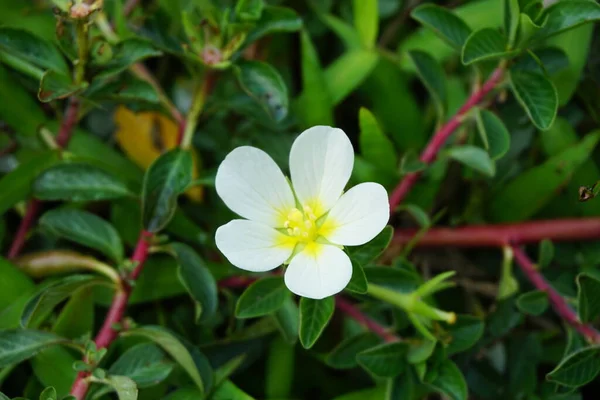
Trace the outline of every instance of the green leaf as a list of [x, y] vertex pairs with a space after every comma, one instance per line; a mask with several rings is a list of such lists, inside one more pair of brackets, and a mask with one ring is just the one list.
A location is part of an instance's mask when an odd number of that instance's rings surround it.
[[78, 84], [73, 83], [71, 77], [64, 75], [52, 70], [48, 70], [42, 75], [38, 91], [38, 99], [42, 102], [49, 102], [58, 99], [64, 99], [81, 91], [87, 87], [87, 83], [85, 82]]
[[520, 11], [519, 0], [504, 0], [504, 32], [508, 39], [508, 45], [511, 49], [516, 40], [517, 35], [519, 26], [520, 18]]
[[454, 159], [467, 166], [487, 176], [492, 177], [495, 175], [495, 165], [486, 151], [475, 146], [469, 145], [463, 145], [459, 146], [455, 146], [446, 151], [446, 153], [450, 158]]
[[48, 151], [47, 152], [39, 153], [31, 159], [21, 164], [14, 170], [4, 176], [0, 180], [0, 193], [3, 193], [0, 197], [0, 214], [3, 214], [18, 202], [26, 199], [31, 190], [31, 186], [36, 177], [40, 172], [54, 164], [59, 160], [57, 151]]
[[556, 89], [550, 80], [540, 73], [524, 71], [511, 71], [510, 76], [510, 82], [511, 88], [515, 96], [535, 126], [542, 130], [548, 130], [552, 125], [556, 116], [558, 107], [558, 97]]
[[132, 379], [140, 389], [153, 386], [159, 384], [167, 378], [173, 369], [173, 364], [159, 347], [151, 343], [142, 343], [130, 348], [121, 355], [111, 366], [108, 371], [111, 375], [119, 375], [126, 376]]
[[88, 164], [72, 163], [63, 163], [47, 169], [38, 176], [33, 185], [33, 190], [35, 197], [42, 200], [53, 201], [57, 200], [72, 201], [87, 201], [116, 199], [131, 195], [126, 185], [114, 176], [99, 168]]
[[256, 400], [239, 388], [233, 383], [229, 380], [227, 380], [216, 389], [211, 399], [214, 400]]
[[170, 246], [175, 252], [179, 262], [178, 274], [179, 278], [196, 304], [197, 312], [197, 320], [202, 322], [210, 319], [215, 315], [218, 305], [218, 298], [216, 281], [202, 258], [188, 245], [181, 243], [175, 243]]
[[370, 48], [374, 46], [377, 38], [379, 24], [378, 5], [378, 0], [354, 0], [353, 2], [354, 24], [364, 46]]
[[332, 64], [328, 66], [325, 72], [325, 80], [328, 92], [331, 97], [333, 105], [337, 105], [356, 89], [372, 71], [375, 67], [379, 59], [378, 54], [374, 51], [363, 49], [357, 49], [348, 51], [336, 59]]
[[408, 174], [422, 171], [427, 168], [427, 164], [421, 161], [418, 154], [416, 152], [409, 150], [404, 155], [401, 160], [400, 169], [401, 174]]
[[468, 315], [458, 315], [455, 323], [448, 326], [448, 330], [451, 336], [450, 342], [446, 348], [446, 351], [449, 356], [458, 353], [462, 352], [474, 346], [477, 341], [482, 337], [484, 330], [484, 322], [479, 318]]
[[467, 400], [468, 392], [467, 384], [463, 375], [459, 368], [451, 360], [445, 360], [439, 368], [438, 370], [437, 377], [432, 382], [428, 383], [440, 393], [444, 394], [453, 400]]
[[283, 399], [290, 398], [294, 376], [294, 370], [296, 365], [295, 358], [295, 347], [278, 337], [271, 341], [267, 361], [265, 374], [266, 378], [265, 387], [265, 392], [266, 398], [273, 399]]
[[57, 400], [57, 395], [56, 390], [54, 387], [50, 386], [50, 387], [45, 388], [40, 395], [39, 400]]
[[104, 79], [118, 74], [124, 71], [132, 65], [147, 58], [160, 56], [163, 52], [156, 50], [151, 42], [141, 39], [136, 38], [132, 39], [128, 39], [121, 42], [114, 51], [114, 55], [110, 62], [102, 66], [100, 72], [96, 75], [95, 79]]
[[436, 346], [437, 342], [431, 340], [425, 339], [421, 341], [416, 343], [411, 343], [407, 355], [407, 361], [412, 364], [418, 364], [426, 361], [433, 353]]
[[507, 38], [501, 34], [498, 30], [491, 28], [486, 28], [473, 32], [466, 41], [462, 50], [462, 61], [465, 66], [477, 62], [502, 58], [507, 58], [514, 53], [508, 50], [508, 45]]
[[479, 133], [484, 146], [492, 160], [497, 160], [503, 157], [508, 151], [510, 147], [510, 136], [508, 130], [502, 121], [497, 115], [490, 111], [482, 109], [477, 109], [475, 116]]
[[183, 193], [192, 181], [192, 157], [190, 152], [179, 149], [175, 149], [163, 154], [153, 162], [145, 174], [142, 192], [142, 199], [143, 203], [142, 207], [143, 225], [148, 232], [156, 233], [161, 230], [170, 222], [177, 208], [177, 199], [179, 195]]
[[588, 274], [582, 273], [577, 276], [578, 296], [578, 312], [580, 320], [584, 323], [593, 322], [600, 314], [600, 280]]
[[269, 314], [278, 310], [289, 296], [289, 292], [285, 286], [282, 277], [265, 277], [251, 284], [240, 297], [236, 305], [235, 314], [237, 318], [253, 318]]
[[287, 116], [289, 107], [288, 90], [283, 79], [277, 70], [269, 64], [258, 61], [245, 61], [237, 64], [235, 71], [236, 76], [240, 85], [246, 93], [259, 103], [275, 121], [281, 121]]
[[373, 239], [364, 245], [353, 248], [349, 248], [348, 250], [352, 259], [358, 262], [362, 267], [367, 265], [381, 255], [389, 245], [393, 236], [394, 229], [388, 225]]
[[194, 359], [184, 344], [181, 343], [174, 335], [164, 328], [157, 326], [146, 326], [128, 330], [122, 333], [122, 336], [140, 336], [148, 339], [157, 344], [167, 352], [187, 373], [200, 391], [204, 393], [204, 389], [208, 382], [204, 382]]
[[300, 30], [302, 27], [302, 20], [296, 12], [292, 8], [273, 6], [267, 5], [263, 10], [260, 18], [256, 23], [252, 30], [248, 34], [246, 38], [246, 43], [251, 43], [266, 35], [277, 32], [294, 32]]
[[77, 339], [90, 332], [93, 331], [95, 309], [93, 291], [85, 290], [79, 290], [74, 293], [62, 309], [53, 326], [52, 331], [61, 336], [72, 339]]
[[550, 265], [554, 256], [554, 247], [552, 241], [547, 239], [543, 239], [539, 244], [538, 257], [538, 261], [537, 265], [538, 265], [540, 269], [545, 268]]
[[53, 44], [25, 30], [11, 28], [9, 27], [0, 27], [0, 50], [15, 56], [45, 70], [51, 70], [61, 75], [66, 76], [70, 76], [70, 71], [68, 66], [60, 52]]
[[363, 107], [359, 111], [359, 124], [360, 128], [359, 143], [363, 157], [374, 165], [384, 170], [391, 171], [396, 171], [398, 160], [392, 143], [382, 131], [374, 115], [367, 109]]
[[102, 382], [112, 387], [117, 393], [119, 400], [137, 400], [138, 396], [138, 390], [134, 381], [127, 377], [115, 375], [106, 377]]
[[352, 260], [352, 276], [350, 281], [346, 287], [346, 290], [350, 291], [355, 293], [362, 294], [366, 293], [368, 288], [368, 283], [364, 271], [362, 267], [356, 260]]
[[117, 80], [111, 79], [104, 81], [95, 80], [87, 89], [82, 96], [93, 101], [111, 101], [117, 103], [144, 102], [152, 104], [156, 104], [160, 102], [159, 94], [153, 86], [147, 82], [139, 79], [134, 78], [125, 74], [122, 78]]
[[546, 375], [547, 380], [569, 387], [577, 387], [582, 386], [592, 381], [600, 372], [600, 346], [590, 346], [570, 354], [560, 362], [560, 364], [552, 371]]
[[445, 73], [442, 67], [434, 57], [424, 51], [412, 50], [407, 53], [408, 56], [414, 64], [417, 74], [433, 98], [440, 120], [445, 116], [447, 100]]
[[517, 298], [516, 305], [522, 312], [536, 316], [538, 316], [544, 313], [548, 307], [549, 304], [547, 292], [535, 290], [521, 295]]
[[334, 310], [335, 300], [333, 295], [324, 299], [318, 300], [302, 297], [300, 300], [300, 320], [299, 335], [302, 346], [306, 349], [311, 348], [316, 342], [323, 332], [333, 314]]
[[40, 220], [40, 226], [57, 236], [67, 239], [79, 244], [92, 248], [101, 252], [109, 257], [114, 261], [119, 262], [123, 261], [123, 245], [119, 236], [115, 228], [109, 223], [103, 219], [86, 211], [62, 208], [49, 211], [44, 214]]
[[255, 21], [259, 19], [265, 6], [265, 5], [263, 0], [239, 0], [235, 7], [235, 13], [241, 20], [246, 21]]
[[59, 398], [69, 393], [72, 385], [76, 377], [77, 373], [73, 368], [73, 363], [81, 358], [80, 355], [76, 358], [70, 350], [60, 346], [54, 346], [45, 349], [40, 352], [30, 360], [31, 367], [33, 372], [42, 385], [47, 386], [51, 385], [55, 388]]
[[360, 334], [347, 338], [340, 343], [327, 355], [326, 362], [328, 365], [336, 369], [348, 369], [356, 367], [358, 365], [357, 358], [357, 354], [380, 344], [381, 340], [376, 335], [371, 332], [365, 332], [367, 333]]
[[401, 342], [395, 342], [393, 343], [385, 343], [361, 352], [357, 354], [356, 358], [359, 364], [369, 372], [376, 376], [386, 378], [392, 378], [398, 375], [404, 371], [407, 365], [406, 357], [409, 349], [408, 344]]
[[502, 222], [525, 220], [533, 215], [552, 199], [555, 198], [557, 189], [564, 186], [570, 180], [573, 173], [587, 160], [600, 139], [600, 131], [587, 135], [576, 145], [568, 147], [542, 164], [522, 172], [513, 180], [499, 190], [489, 203], [489, 214], [492, 220]]
[[288, 296], [284, 302], [282, 307], [277, 310], [273, 315], [279, 329], [283, 337], [288, 343], [292, 344], [296, 342], [298, 338], [299, 324], [299, 311], [298, 307], [292, 298]]
[[37, 331], [35, 330], [11, 329], [0, 331], [0, 368], [6, 367], [12, 364], [21, 362], [32, 357], [45, 348], [58, 344], [66, 342], [67, 340], [48, 332]]
[[47, 317], [49, 312], [56, 306], [69, 297], [76, 291], [97, 285], [108, 283], [105, 279], [90, 275], [71, 275], [60, 279], [41, 289], [30, 298], [25, 307], [21, 316], [21, 326], [25, 328], [29, 326], [38, 324], [43, 318]]
[[457, 49], [461, 49], [472, 31], [465, 22], [459, 17], [450, 11], [437, 5], [429, 4], [425, 4], [414, 9], [411, 14], [412, 17], [437, 34], [442, 39]]
[[600, 20], [600, 6], [596, 1], [582, 0], [570, 0], [558, 2], [545, 9], [539, 19], [541, 21], [545, 21], [540, 30], [534, 35], [533, 39], [539, 41], [558, 34], [567, 30], [572, 29], [583, 24]]

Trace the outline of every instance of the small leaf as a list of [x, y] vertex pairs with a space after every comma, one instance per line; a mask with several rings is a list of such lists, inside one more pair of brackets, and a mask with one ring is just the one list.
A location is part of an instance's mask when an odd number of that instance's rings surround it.
[[124, 75], [121, 79], [116, 80], [110, 79], [103, 81], [95, 80], [87, 89], [82, 96], [93, 101], [109, 101], [117, 103], [144, 102], [157, 105], [160, 101], [159, 95], [155, 88], [147, 82], [139, 79], [134, 78], [128, 75]]
[[449, 333], [451, 334], [451, 340], [446, 349], [446, 351], [449, 356], [466, 350], [474, 346], [477, 341], [482, 337], [484, 330], [484, 324], [482, 320], [476, 317], [468, 315], [457, 315], [457, 321], [453, 324], [448, 326]]
[[110, 62], [102, 66], [100, 72], [96, 75], [95, 79], [104, 79], [118, 74], [126, 70], [127, 68], [136, 63], [150, 57], [156, 57], [162, 55], [161, 51], [156, 50], [150, 41], [135, 38], [122, 41], [114, 51], [114, 55]]
[[154, 161], [145, 174], [142, 192], [142, 207], [143, 225], [148, 232], [155, 233], [161, 230], [170, 222], [177, 208], [177, 199], [179, 195], [183, 193], [192, 181], [192, 157], [189, 151], [178, 149], [174, 149], [162, 155]]
[[429, 384], [432, 386], [439, 392], [446, 395], [453, 400], [467, 400], [468, 392], [467, 384], [463, 375], [459, 368], [451, 360], [445, 360], [439, 368], [438, 370], [437, 377]]
[[425, 210], [418, 206], [413, 204], [404, 204], [398, 207], [398, 211], [404, 211], [408, 212], [421, 228], [425, 228], [430, 227], [432, 223], [431, 219]]
[[552, 125], [556, 116], [558, 107], [558, 94], [552, 82], [542, 74], [533, 72], [521, 71], [511, 71], [510, 76], [510, 82], [513, 93], [523, 108], [527, 113], [534, 125], [540, 129], [545, 130], [549, 129]]
[[600, 6], [596, 1], [582, 0], [569, 0], [571, 1], [558, 2], [545, 9], [539, 19], [541, 21], [545, 21], [540, 30], [534, 35], [533, 39], [539, 41], [558, 34], [567, 30], [572, 29], [583, 24], [600, 20]]
[[433, 98], [438, 112], [438, 117], [441, 118], [445, 115], [447, 100], [445, 73], [442, 67], [434, 57], [424, 51], [415, 50], [407, 52], [407, 54], [412, 61], [419, 77]]
[[538, 257], [538, 265], [540, 269], [546, 268], [551, 263], [554, 256], [554, 247], [552, 241], [547, 239], [543, 239], [539, 244]]
[[346, 339], [337, 345], [328, 355], [325, 362], [330, 366], [337, 369], [348, 369], [356, 367], [358, 365], [357, 358], [357, 354], [380, 344], [381, 340], [376, 335], [371, 332], [368, 332], [363, 334], [359, 334]]
[[593, 322], [600, 314], [600, 280], [588, 274], [582, 273], [577, 276], [578, 296], [578, 312], [580, 320], [584, 323]]
[[434, 31], [441, 38], [457, 49], [461, 49], [471, 32], [471, 30], [468, 26], [462, 19], [446, 9], [436, 5], [430, 4], [426, 4], [418, 7], [412, 11], [411, 16], [428, 28]]
[[282, 121], [287, 115], [289, 106], [288, 91], [283, 79], [277, 70], [269, 64], [257, 61], [246, 61], [238, 63], [235, 72], [239, 83], [246, 93], [257, 101], [269, 114], [275, 121]]
[[139, 388], [144, 388], [153, 386], [159, 384], [167, 378], [173, 369], [173, 363], [169, 361], [164, 352], [156, 345], [149, 343], [142, 343], [130, 348], [122, 354], [112, 365], [108, 371], [112, 375], [120, 375], [129, 377], [136, 383]]
[[41, 319], [45, 318], [52, 309], [60, 303], [69, 297], [76, 291], [97, 285], [107, 283], [105, 279], [90, 275], [71, 275], [54, 282], [41, 289], [29, 299], [25, 307], [21, 316], [21, 326], [26, 327], [32, 324], [34, 325], [39, 323]]
[[355, 293], [362, 294], [366, 293], [368, 289], [368, 283], [365, 274], [361, 265], [356, 261], [352, 259], [352, 268], [353, 268], [351, 280], [346, 287], [346, 290], [350, 291]]
[[25, 30], [18, 29], [7, 27], [0, 27], [0, 51], [4, 51], [35, 65], [45, 70], [51, 70], [63, 76], [68, 76], [70, 72], [68, 65], [58, 49], [51, 43]]
[[115, 228], [109, 223], [103, 219], [95, 215], [85, 211], [74, 209], [66, 209], [56, 209], [46, 212], [40, 220], [40, 226], [49, 231], [55, 235], [97, 250], [108, 256], [114, 261], [119, 262], [123, 260], [123, 245], [119, 236]]
[[122, 333], [122, 336], [140, 336], [148, 339], [159, 345], [162, 348], [185, 370], [200, 391], [204, 392], [205, 387], [210, 382], [204, 382], [194, 359], [184, 344], [181, 343], [174, 335], [164, 328], [156, 326], [146, 326], [128, 330]]
[[486, 151], [475, 146], [469, 145], [454, 146], [446, 152], [448, 156], [477, 171], [487, 176], [492, 177], [495, 173], [495, 165]]
[[218, 305], [218, 298], [216, 281], [204, 261], [190, 246], [180, 243], [175, 243], [171, 245], [177, 256], [179, 264], [178, 273], [178, 277], [196, 303], [199, 314], [197, 317], [198, 321], [207, 321], [215, 315]]
[[241, 20], [246, 21], [255, 21], [259, 19], [265, 6], [264, 1], [262, 0], [239, 0], [235, 7], [235, 11], [236, 15], [240, 17]]
[[283, 282], [283, 278], [279, 277], [266, 277], [255, 282], [248, 287], [240, 297], [236, 305], [235, 315], [239, 318], [252, 318], [261, 316], [272, 313], [278, 310], [289, 296], [289, 292]]
[[52, 333], [33, 330], [13, 329], [0, 331], [0, 369], [13, 364], [19, 363], [32, 357], [45, 348], [66, 342], [66, 340]]
[[137, 400], [138, 396], [138, 390], [134, 381], [127, 377], [123, 376], [113, 375], [115, 376], [109, 376], [102, 382], [109, 385], [116, 391], [119, 400]]
[[490, 111], [481, 109], [476, 110], [476, 118], [478, 130], [483, 143], [492, 160], [497, 160], [503, 157], [508, 151], [510, 147], [510, 136], [508, 130], [500, 118]]
[[393, 234], [393, 228], [388, 225], [373, 239], [369, 242], [361, 246], [349, 249], [349, 252], [352, 259], [358, 262], [361, 266], [365, 266], [382, 254], [383, 252], [388, 246], [391, 241]]
[[327, 89], [332, 101], [332, 105], [337, 105], [358, 87], [363, 82], [376, 66], [379, 59], [377, 52], [365, 49], [356, 49], [348, 51], [334, 61], [325, 71], [325, 81], [327, 85]]
[[53, 201], [57, 200], [72, 201], [84, 201], [107, 200], [120, 198], [132, 195], [126, 185], [114, 176], [99, 168], [88, 164], [70, 163], [66, 163], [57, 165], [46, 170], [40, 174], [33, 184], [33, 190], [35, 197], [42, 200]]
[[425, 339], [420, 342], [416, 343], [411, 343], [407, 355], [407, 361], [412, 364], [418, 364], [426, 361], [433, 353], [437, 342], [435, 341]]
[[300, 30], [302, 27], [302, 20], [296, 12], [292, 8], [267, 5], [263, 10], [260, 18], [256, 24], [246, 37], [246, 42], [251, 43], [266, 35], [277, 32], [294, 32]]
[[302, 297], [300, 300], [300, 320], [299, 335], [301, 344], [306, 350], [313, 346], [320, 336], [329, 322], [333, 314], [335, 301], [333, 295], [324, 299], [318, 300]]
[[87, 83], [84, 82], [80, 84], [73, 83], [70, 77], [49, 69], [42, 75], [38, 92], [38, 99], [42, 102], [49, 102], [58, 99], [63, 99], [75, 94], [83, 90], [87, 87]]
[[354, 0], [353, 2], [354, 24], [364, 46], [368, 48], [374, 46], [377, 36], [379, 24], [378, 5], [378, 0]]
[[546, 375], [547, 380], [569, 387], [577, 387], [582, 386], [592, 381], [600, 372], [600, 346], [590, 346], [570, 354], [560, 362], [560, 364], [552, 371]]
[[52, 386], [45, 388], [41, 393], [38, 400], [57, 400], [57, 396], [56, 389]]
[[504, 14], [504, 18], [503, 22], [504, 30], [505, 35], [508, 37], [508, 44], [510, 49], [514, 45], [518, 31], [520, 19], [520, 11], [519, 0], [504, 0], [504, 9], [503, 7]]
[[211, 398], [213, 400], [255, 400], [255, 399], [243, 391], [232, 382], [229, 380], [227, 380], [217, 388]]
[[404, 371], [407, 365], [406, 355], [407, 355], [409, 348], [408, 344], [400, 342], [385, 343], [359, 353], [356, 357], [359, 364], [369, 372], [376, 376], [386, 378], [392, 378], [398, 375]]
[[516, 305], [522, 312], [536, 316], [538, 316], [544, 313], [548, 307], [549, 303], [547, 293], [543, 291], [530, 291], [532, 292], [525, 293], [521, 295], [517, 298]]
[[383, 133], [377, 121], [372, 113], [366, 108], [359, 109], [359, 123], [360, 127], [359, 144], [363, 157], [374, 165], [384, 170], [391, 171], [395, 171], [397, 167], [397, 158], [394, 146], [387, 136]]
[[273, 315], [280, 331], [283, 337], [287, 343], [293, 344], [298, 340], [299, 322], [299, 311], [298, 307], [292, 298], [289, 295], [284, 302], [282, 307], [277, 310]]
[[513, 54], [512, 52], [508, 51], [508, 45], [507, 38], [494, 28], [486, 28], [473, 32], [466, 41], [462, 50], [462, 61], [464, 65], [469, 65], [473, 63], [488, 60], [492, 60], [500, 58], [506, 58]]

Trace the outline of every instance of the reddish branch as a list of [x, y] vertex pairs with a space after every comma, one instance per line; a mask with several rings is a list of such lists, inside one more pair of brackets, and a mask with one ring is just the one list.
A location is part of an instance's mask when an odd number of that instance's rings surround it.
[[[26, 236], [34, 223], [40, 210], [41, 203], [35, 199], [31, 199], [28, 203], [24, 217], [21, 221], [8, 253], [8, 258], [13, 259], [19, 255], [25, 243]], [[78, 117], [80, 105], [80, 100], [72, 96], [69, 100], [56, 138], [56, 142], [60, 149], [66, 148], [72, 136]]]
[[[114, 297], [111, 305], [101, 328], [95, 338], [94, 341], [98, 349], [106, 348], [114, 341], [118, 334], [114, 326], [122, 321], [132, 289], [130, 282], [136, 280], [141, 272], [148, 255], [149, 241], [153, 234], [146, 231], [142, 230], [133, 254], [130, 260], [135, 266], [128, 278], [123, 280], [121, 286]], [[77, 377], [73, 385], [70, 393], [78, 400], [84, 399], [89, 386], [89, 372], [80, 372]]]
[[382, 338], [385, 342], [393, 342], [399, 340], [396, 336], [388, 331], [389, 330], [364, 314], [353, 304], [346, 299], [337, 295], [335, 304], [337, 309], [344, 313], [362, 325]]
[[[489, 93], [501, 82], [504, 70], [499, 66], [491, 75], [489, 79], [477, 90], [472, 94], [466, 102], [450, 120], [436, 132], [420, 156], [420, 160], [427, 164], [431, 164], [448, 138], [461, 124], [467, 113], [481, 102], [485, 97]], [[423, 172], [416, 172], [407, 175], [403, 178], [393, 191], [390, 197], [390, 209], [393, 210], [398, 206], [421, 176]]]
[[589, 341], [593, 343], [600, 343], [600, 333], [591, 326], [580, 322], [576, 314], [567, 303], [563, 297], [548, 283], [522, 249], [516, 246], [512, 246], [514, 257], [517, 263], [523, 272], [536, 289], [547, 293], [550, 302], [555, 312], [567, 323], [575, 329]]
[[[500, 247], [512, 244], [523, 244], [536, 243], [546, 239], [554, 241], [567, 241], [600, 239], [600, 218], [587, 218], [583, 219], [566, 219], [533, 221], [511, 224], [468, 226], [456, 228], [433, 228], [429, 230], [418, 240], [417, 247], [439, 247], [443, 246], [462, 247]], [[394, 244], [406, 244], [411, 240], [417, 231], [413, 229], [396, 230], [393, 240]]]

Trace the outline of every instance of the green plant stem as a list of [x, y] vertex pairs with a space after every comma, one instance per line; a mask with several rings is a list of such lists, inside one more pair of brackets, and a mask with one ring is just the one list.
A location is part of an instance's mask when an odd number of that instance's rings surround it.
[[209, 70], [207, 70], [202, 79], [196, 86], [193, 97], [192, 104], [187, 116], [184, 129], [179, 141], [181, 149], [189, 149], [191, 146], [194, 133], [197, 126], [198, 119], [204, 107], [207, 97], [213, 86], [214, 74]]
[[36, 67], [29, 63], [24, 61], [20, 58], [12, 55], [4, 51], [0, 51], [0, 61], [20, 72], [37, 80], [41, 80], [44, 74], [43, 70]]
[[75, 68], [75, 75], [74, 80], [77, 85], [84, 82], [85, 76], [85, 72], [89, 50], [89, 36], [88, 27], [85, 22], [81, 21], [77, 21], [76, 28], [77, 41], [78, 51], [78, 59]]

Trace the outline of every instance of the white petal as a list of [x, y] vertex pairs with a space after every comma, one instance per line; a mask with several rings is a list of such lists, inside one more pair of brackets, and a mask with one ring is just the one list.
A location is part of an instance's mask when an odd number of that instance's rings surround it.
[[218, 248], [232, 264], [239, 268], [250, 271], [257, 272], [272, 270], [280, 265], [289, 258], [292, 253], [294, 246], [289, 237], [266, 225], [257, 222], [245, 220], [233, 220], [218, 228], [215, 237], [216, 244]]
[[293, 143], [290, 156], [290, 169], [293, 187], [298, 198], [302, 204], [312, 207], [317, 217], [331, 208], [340, 196], [351, 175], [354, 159], [354, 153], [352, 145], [345, 133], [341, 129], [325, 126], [315, 126], [303, 132]]
[[360, 184], [347, 191], [334, 206], [329, 213], [321, 229], [321, 234], [332, 243], [352, 246], [364, 244], [371, 240], [384, 229], [389, 219], [390, 212], [387, 191], [379, 184], [370, 182]]
[[216, 176], [216, 192], [230, 209], [242, 217], [274, 227], [281, 227], [289, 210], [295, 206], [294, 196], [289, 184], [282, 172], [269, 155], [260, 149], [248, 146], [243, 146], [235, 149], [227, 155], [219, 167]]
[[312, 243], [310, 249], [308, 248], [294, 256], [285, 273], [284, 279], [287, 287], [294, 293], [300, 296], [315, 299], [321, 299], [338, 293], [344, 289], [350, 280], [352, 275], [352, 267], [351, 262], [347, 255], [340, 249], [334, 246], [318, 244]]

